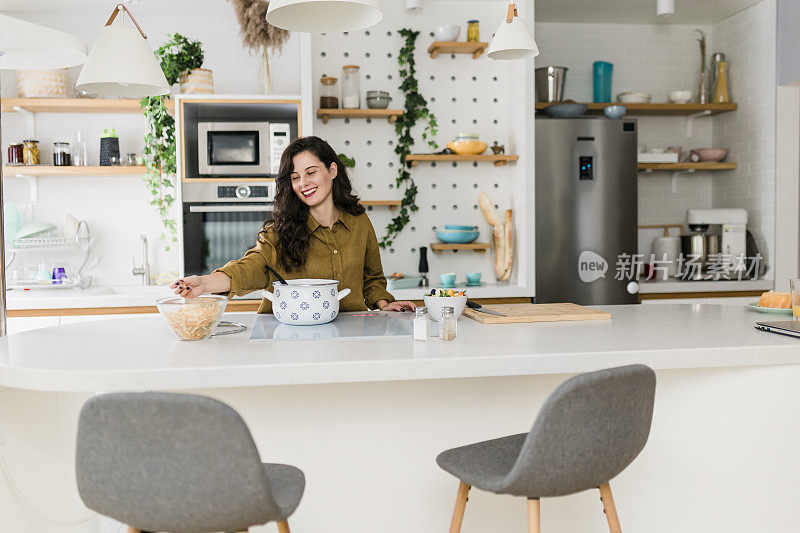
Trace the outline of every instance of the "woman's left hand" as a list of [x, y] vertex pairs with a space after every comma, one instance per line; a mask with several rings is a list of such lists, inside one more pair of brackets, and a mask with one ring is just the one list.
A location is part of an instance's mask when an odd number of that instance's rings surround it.
[[408, 311], [413, 311], [416, 309], [416, 305], [410, 301], [393, 301], [395, 302], [387, 303], [379, 308], [382, 311], [397, 311], [401, 312]]

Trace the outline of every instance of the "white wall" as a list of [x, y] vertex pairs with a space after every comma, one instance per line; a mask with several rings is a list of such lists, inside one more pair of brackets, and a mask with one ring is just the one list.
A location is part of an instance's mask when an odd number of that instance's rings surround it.
[[[713, 183], [714, 207], [741, 207], [749, 210], [749, 226], [770, 269], [766, 277], [771, 277], [775, 245], [775, 188], [776, 28], [776, 0], [766, 0], [715, 25], [713, 29], [715, 49], [725, 53], [730, 65], [730, 83], [733, 101], [738, 102], [740, 108], [734, 113], [722, 114], [714, 118], [714, 145], [728, 147], [730, 160], [737, 162], [738, 168]], [[785, 280], [777, 280], [781, 290], [787, 289]]]
[[[95, 271], [95, 282], [104, 285], [127, 285], [140, 283], [140, 278], [131, 274], [131, 255], [140, 265], [142, 252], [138, 235], [145, 234], [149, 237], [152, 270], [154, 274], [178, 270], [178, 249], [164, 252], [165, 242], [158, 239], [162, 232], [158, 215], [148, 204], [150, 199], [139, 176], [117, 176], [113, 177], [65, 177], [41, 178], [39, 182], [39, 200], [32, 205], [35, 219], [62, 225], [67, 212], [87, 220], [93, 235], [98, 237], [97, 253], [103, 257]], [[169, 11], [156, 4], [133, 6], [134, 14], [147, 35], [151, 47], [156, 48], [165, 41], [168, 33], [177, 32], [203, 43], [205, 58], [204, 66], [213, 70], [216, 93], [251, 94], [264, 92], [263, 70], [260, 57], [250, 55], [241, 45], [238, 23], [229, 2], [198, 0], [193, 14]], [[142, 152], [145, 119], [138, 115], [107, 115], [39, 114], [36, 119], [36, 138], [40, 141], [43, 163], [51, 160], [52, 141], [58, 140], [72, 141], [74, 131], [79, 130], [89, 138], [89, 158], [96, 163], [99, 151], [99, 136], [104, 128], [116, 128], [119, 135], [121, 153]], [[111, 10], [73, 11], [65, 2], [62, 10], [43, 12], [15, 12], [7, 14], [74, 34], [88, 44], [93, 43]], [[272, 58], [273, 93], [300, 94], [300, 44], [296, 34], [291, 36], [282, 53]], [[9, 113], [2, 116], [2, 150], [4, 155], [9, 141], [26, 138], [26, 121], [20, 114]], [[41, 259], [52, 260], [74, 272], [80, 265], [80, 254], [28, 254], [27, 261], [18, 257], [12, 268], [22, 264], [35, 264]], [[5, 179], [6, 199], [19, 204], [31, 203], [27, 179]], [[17, 97], [13, 71], [0, 71], [3, 97]], [[71, 81], [77, 79], [79, 68], [69, 70]]]

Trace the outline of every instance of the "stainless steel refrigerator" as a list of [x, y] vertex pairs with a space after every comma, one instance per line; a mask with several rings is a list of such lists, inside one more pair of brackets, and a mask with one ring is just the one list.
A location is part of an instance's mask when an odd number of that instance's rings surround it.
[[536, 153], [535, 198], [535, 299], [536, 303], [567, 302], [582, 304], [613, 304], [636, 303], [635, 287], [629, 285], [635, 272], [634, 257], [637, 251], [637, 124], [635, 120], [612, 120], [599, 118], [537, 118], [535, 122]]

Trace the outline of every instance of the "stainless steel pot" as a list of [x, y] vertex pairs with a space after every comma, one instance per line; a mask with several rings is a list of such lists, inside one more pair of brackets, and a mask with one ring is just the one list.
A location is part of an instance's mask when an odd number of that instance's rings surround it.
[[568, 68], [559, 66], [548, 66], [535, 69], [536, 102], [561, 102], [563, 99], [566, 76]]
[[688, 280], [702, 280], [709, 264], [709, 256], [713, 256], [719, 253], [720, 248], [719, 243], [719, 236], [700, 233], [699, 234], [687, 235], [681, 236], [681, 251], [683, 255], [683, 261], [681, 277]]

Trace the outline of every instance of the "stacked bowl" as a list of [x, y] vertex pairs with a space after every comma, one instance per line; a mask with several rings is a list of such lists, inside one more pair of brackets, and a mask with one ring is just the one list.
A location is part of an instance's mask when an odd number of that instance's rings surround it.
[[438, 230], [436, 233], [438, 239], [444, 243], [453, 244], [466, 244], [474, 242], [479, 237], [479, 231], [477, 226], [446, 225], [444, 230]]

